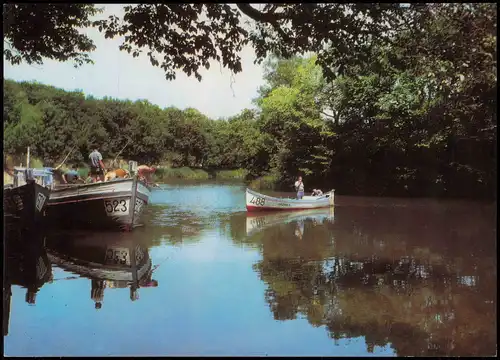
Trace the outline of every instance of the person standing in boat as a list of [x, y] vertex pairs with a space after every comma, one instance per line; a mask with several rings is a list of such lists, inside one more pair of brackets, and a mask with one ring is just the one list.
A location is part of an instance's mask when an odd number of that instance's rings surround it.
[[304, 184], [300, 175], [295, 183], [295, 188], [297, 192], [297, 199], [301, 200], [304, 195]]
[[102, 160], [103, 159], [101, 154], [98, 150], [97, 148], [94, 148], [93, 152], [91, 152], [89, 156], [91, 169], [90, 168], [90, 173], [92, 177], [94, 182], [97, 182], [97, 178], [99, 177], [100, 181], [104, 181], [104, 170], [105, 168], [103, 163]]
[[156, 168], [152, 166], [153, 167], [150, 167], [146, 165], [141, 165], [137, 167], [137, 173], [140, 180], [150, 185], [154, 185], [154, 183], [152, 179], [152, 174], [156, 173]]

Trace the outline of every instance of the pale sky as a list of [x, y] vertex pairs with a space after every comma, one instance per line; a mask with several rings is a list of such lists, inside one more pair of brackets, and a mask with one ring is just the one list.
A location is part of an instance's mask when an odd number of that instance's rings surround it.
[[[247, 47], [241, 52], [243, 72], [235, 75], [231, 91], [231, 75], [229, 70], [223, 68], [216, 62], [212, 62], [209, 70], [203, 69], [199, 71], [203, 78], [200, 83], [194, 76], [188, 78], [184, 73], [178, 71], [176, 80], [167, 81], [161, 68], [152, 66], [147, 55], [142, 55], [137, 58], [117, 48], [122, 42], [121, 38], [107, 39], [96, 29], [87, 29], [88, 34], [98, 48], [90, 55], [95, 64], [84, 65], [75, 69], [72, 61], [64, 63], [45, 59], [43, 65], [30, 65], [26, 64], [12, 65], [4, 60], [4, 78], [19, 81], [35, 81], [67, 90], [81, 90], [86, 95], [91, 95], [97, 98], [108, 96], [115, 98], [132, 100], [145, 99], [163, 108], [173, 106], [182, 109], [192, 107], [212, 118], [226, 117], [235, 115], [245, 108], [252, 108], [252, 99], [257, 96], [257, 90], [263, 82], [263, 73], [262, 66], [253, 64], [255, 54], [252, 48]], [[123, 15], [122, 4], [104, 5], [97, 5], [105, 8], [100, 17], [112, 14]]]

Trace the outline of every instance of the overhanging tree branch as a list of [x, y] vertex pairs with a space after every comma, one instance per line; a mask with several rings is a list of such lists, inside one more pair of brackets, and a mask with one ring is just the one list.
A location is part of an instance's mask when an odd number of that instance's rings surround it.
[[278, 7], [277, 5], [272, 7], [271, 11], [267, 12], [263, 12], [259, 11], [254, 8], [249, 4], [237, 4], [238, 9], [243, 13], [257, 22], [270, 24], [274, 29], [275, 31], [279, 33], [283, 40], [287, 42], [290, 41], [290, 38], [286, 32], [282, 28], [279, 21], [287, 18], [287, 15], [284, 13], [277, 13], [275, 12]]
[[275, 13], [277, 6], [275, 5], [270, 12], [262, 12], [254, 8], [249, 4], [237, 4], [238, 9], [243, 13], [254, 20], [258, 22], [262, 22], [266, 23], [275, 24], [280, 20], [286, 19], [286, 15], [282, 13]]

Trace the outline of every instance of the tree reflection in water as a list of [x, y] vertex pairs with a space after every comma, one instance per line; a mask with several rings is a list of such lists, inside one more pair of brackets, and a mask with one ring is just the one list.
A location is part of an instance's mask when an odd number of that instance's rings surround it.
[[183, 243], [192, 243], [200, 241], [202, 237], [202, 231], [214, 220], [210, 217], [202, 217], [193, 212], [184, 210], [179, 207], [173, 206], [156, 206], [152, 205], [145, 209], [144, 215], [144, 221], [148, 223], [147, 229], [137, 229], [139, 233], [146, 233], [148, 238], [153, 239], [149, 245], [155, 246], [164, 243], [174, 244], [175, 245]]
[[375, 346], [391, 346], [399, 356], [447, 356], [490, 355], [496, 352], [496, 263], [492, 253], [491, 229], [484, 217], [469, 218], [482, 212], [469, 212], [466, 221], [459, 213], [440, 210], [438, 218], [421, 210], [391, 212], [386, 209], [371, 210], [356, 208], [346, 208], [337, 210], [334, 223], [303, 218], [304, 229], [301, 235], [302, 241], [297, 241], [298, 221], [276, 224], [246, 238], [234, 239], [242, 243], [253, 243], [262, 250], [263, 259], [253, 266], [268, 287], [264, 295], [276, 320], [291, 320], [304, 316], [312, 326], [325, 326], [332, 339], [365, 337], [368, 352], [373, 352]]

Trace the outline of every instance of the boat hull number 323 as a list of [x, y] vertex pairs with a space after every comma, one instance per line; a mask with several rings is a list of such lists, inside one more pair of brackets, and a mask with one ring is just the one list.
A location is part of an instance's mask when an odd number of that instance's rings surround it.
[[106, 213], [109, 216], [121, 216], [128, 215], [129, 213], [129, 207], [130, 199], [124, 198], [121, 198], [117, 199], [108, 199], [104, 200], [104, 205]]

